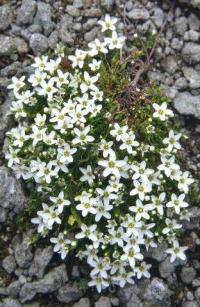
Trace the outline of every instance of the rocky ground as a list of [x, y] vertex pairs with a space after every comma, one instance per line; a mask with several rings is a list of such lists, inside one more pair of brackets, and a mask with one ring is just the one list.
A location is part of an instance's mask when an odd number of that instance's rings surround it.
[[[126, 34], [130, 46], [136, 30], [144, 34], [150, 30], [156, 30], [158, 33], [167, 19], [166, 25], [160, 36], [158, 45], [155, 52], [155, 63], [148, 73], [149, 79], [158, 81], [167, 95], [171, 98], [178, 113], [183, 130], [187, 131], [189, 138], [185, 143], [183, 153], [186, 157], [189, 168], [198, 179], [200, 171], [200, 69], [200, 0], [163, 1], [149, 0], [63, 0], [59, 1], [53, 0], [40, 1], [32, 0], [0, 0], [0, 9], [0, 144], [3, 145], [5, 132], [14, 124], [9, 112], [11, 98], [6, 88], [12, 76], [19, 76], [30, 71], [31, 57], [55, 48], [59, 41], [70, 47], [81, 45], [90, 41], [100, 34], [97, 22], [106, 12], [119, 17], [118, 28]], [[5, 168], [2, 161], [0, 170], [0, 307], [29, 307], [60, 306], [87, 307], [91, 306], [100, 307], [123, 306], [132, 307], [171, 306], [194, 307], [200, 307], [200, 207], [191, 207], [191, 221], [184, 224], [183, 241], [190, 246], [186, 263], [176, 262], [171, 264], [164, 253], [164, 243], [156, 250], [147, 255], [153, 263], [153, 274], [151, 280], [145, 280], [120, 290], [113, 289], [101, 296], [85, 289], [84, 280], [88, 273], [85, 265], [80, 266], [76, 263], [61, 264], [48, 245], [35, 248], [29, 244], [32, 231], [22, 233], [16, 228], [15, 223], [16, 214], [26, 207], [27, 200], [22, 184], [14, 178], [12, 173]]]

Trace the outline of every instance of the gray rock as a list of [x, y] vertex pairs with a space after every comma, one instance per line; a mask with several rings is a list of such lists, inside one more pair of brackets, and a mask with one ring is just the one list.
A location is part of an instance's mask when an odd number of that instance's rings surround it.
[[23, 70], [22, 69], [22, 63], [18, 61], [16, 61], [14, 62], [2, 69], [1, 68], [0, 74], [1, 76], [6, 77], [6, 76], [11, 77], [18, 74], [21, 74]]
[[71, 284], [69, 283], [65, 285], [58, 290], [57, 298], [59, 302], [64, 303], [70, 303], [76, 301], [81, 298], [82, 293], [77, 284], [77, 283], [73, 282], [75, 283]]
[[42, 32], [42, 29], [41, 25], [33, 24], [31, 25], [26, 29], [31, 33], [38, 33]]
[[183, 45], [183, 41], [181, 41], [181, 40], [177, 38], [173, 38], [171, 42], [171, 47], [176, 50], [180, 51], [181, 50]]
[[193, 30], [198, 31], [200, 28], [200, 21], [197, 15], [191, 13], [188, 18], [188, 21], [190, 29]]
[[83, 1], [81, 0], [75, 0], [73, 1], [73, 5], [75, 8], [79, 8], [79, 9], [83, 7]]
[[90, 300], [87, 298], [81, 298], [80, 301], [72, 305], [74, 306], [71, 307], [90, 307]]
[[73, 17], [79, 17], [81, 15], [81, 11], [77, 8], [72, 5], [67, 5], [66, 8], [66, 12]]
[[134, 8], [129, 12], [127, 13], [127, 17], [132, 20], [145, 20], [149, 19], [150, 16], [148, 10], [147, 10], [144, 8]]
[[38, 302], [30, 302], [32, 303], [23, 304], [23, 307], [41, 307], [41, 304]]
[[36, 15], [34, 19], [34, 23], [42, 26], [44, 30], [44, 34], [47, 36], [51, 33], [54, 27], [54, 25], [52, 21], [51, 14], [51, 7], [50, 5], [46, 3], [41, 1], [37, 1], [37, 11]]
[[70, 30], [73, 29], [73, 18], [67, 14], [63, 15], [59, 24], [58, 23], [58, 28], [59, 36], [62, 42], [68, 44], [73, 44], [74, 42], [74, 34], [71, 33]]
[[195, 8], [196, 8], [200, 9], [200, 0], [189, 0], [191, 1], [185, 0], [177, 0], [181, 3], [186, 4]]
[[199, 63], [200, 61], [200, 46], [199, 44], [191, 43], [187, 43], [182, 50], [182, 56], [185, 62], [190, 63], [188, 64], [192, 64]]
[[143, 293], [147, 284], [149, 284], [149, 281], [145, 281], [144, 283], [138, 283], [134, 285], [127, 285], [122, 289], [119, 290], [118, 295], [119, 298], [122, 303], [123, 301], [124, 306], [129, 307], [143, 307], [142, 301], [141, 301], [139, 297], [140, 293], [140, 289]]
[[154, 10], [154, 16], [153, 14], [152, 19], [156, 26], [159, 28], [162, 26], [164, 18], [164, 14], [162, 10], [163, 9], [157, 8]]
[[8, 295], [12, 297], [16, 297], [14, 298], [18, 297], [18, 295], [20, 291], [21, 287], [21, 283], [17, 280], [15, 281], [13, 281], [7, 288]]
[[195, 294], [195, 298], [200, 301], [200, 287], [196, 289]]
[[5, 270], [10, 274], [15, 270], [16, 266], [16, 262], [14, 256], [11, 255], [7, 256], [7, 257], [3, 259], [2, 264], [2, 266], [4, 269]]
[[22, 307], [22, 306], [19, 301], [18, 301], [15, 299], [9, 298], [5, 298], [3, 301], [3, 305], [1, 306], [6, 307]]
[[7, 218], [8, 210], [1, 208], [0, 213], [0, 224], [1, 224], [5, 223]]
[[[14, 126], [14, 121], [10, 111], [11, 103], [11, 99], [9, 98], [8, 97], [2, 105], [0, 105], [0, 114], [1, 118], [0, 123], [0, 143], [1, 145], [4, 141], [5, 134], [10, 128]], [[9, 205], [7, 201], [6, 203], [7, 205], [3, 207], [10, 208], [14, 207], [14, 203], [13, 206], [11, 202]], [[6, 88], [4, 93], [7, 93]], [[1, 206], [1, 199], [0, 201], [0, 208]], [[2, 85], [2, 88], [4, 88], [4, 85]], [[0, 196], [1, 194], [1, 189], [0, 191]], [[13, 200], [14, 202], [14, 198], [13, 196]], [[5, 199], [5, 196], [4, 197]], [[2, 203], [3, 205], [3, 202]]]
[[194, 279], [196, 275], [196, 271], [195, 270], [193, 267], [183, 267], [181, 270], [181, 275], [180, 273], [181, 279], [184, 283], [188, 284], [192, 283], [192, 282]]
[[36, 4], [35, 0], [22, 0], [22, 3], [21, 7], [17, 10], [17, 18], [16, 20], [18, 24], [31, 24], [36, 11]]
[[52, 32], [48, 38], [48, 42], [49, 48], [54, 49], [55, 49], [56, 45], [57, 45], [59, 40], [58, 35], [58, 31], [56, 30]]
[[179, 78], [175, 81], [175, 87], [180, 90], [183, 90], [187, 88], [188, 87], [188, 83], [186, 79], [183, 77]]
[[171, 74], [175, 73], [178, 69], [177, 61], [175, 57], [171, 55], [169, 56], [168, 56], [163, 60], [161, 64], [162, 66], [165, 70], [166, 71]]
[[163, 241], [162, 243], [158, 244], [157, 248], [153, 248], [149, 250], [148, 256], [155, 260], [159, 262], [163, 261], [167, 256], [166, 252], [165, 252], [167, 248], [168, 247], [167, 242]]
[[101, 0], [101, 6], [104, 7], [107, 12], [111, 12], [112, 9], [114, 4], [114, 0]]
[[184, 35], [184, 40], [187, 41], [197, 42], [199, 39], [199, 33], [197, 31], [191, 30], [189, 31], [187, 31]]
[[166, 278], [168, 277], [174, 272], [176, 267], [175, 262], [171, 263], [170, 260], [170, 256], [168, 256], [164, 261], [159, 264], [159, 270], [161, 277]]
[[39, 278], [42, 278], [44, 274], [45, 270], [51, 259], [53, 255], [53, 250], [51, 246], [44, 248], [38, 248], [35, 253], [34, 258], [29, 270], [29, 275], [31, 276], [35, 276]]
[[97, 302], [95, 303], [95, 307], [111, 307], [111, 302], [109, 297], [101, 296]]
[[24, 234], [22, 240], [21, 240], [15, 244], [14, 249], [14, 251], [15, 259], [19, 267], [24, 269], [29, 267], [32, 259], [33, 257], [33, 255], [30, 243], [30, 238], [31, 232], [30, 234], [29, 232]]
[[189, 81], [189, 85], [191, 89], [196, 89], [200, 87], [200, 72], [190, 67], [183, 67], [183, 71], [185, 78]]
[[98, 8], [92, 8], [88, 9], [84, 10], [83, 16], [84, 15], [86, 17], [100, 17], [102, 15], [102, 11]]
[[178, 93], [175, 99], [174, 100], [174, 106], [179, 113], [185, 115], [193, 115], [198, 118], [200, 118], [200, 96], [194, 96], [190, 94], [191, 93], [185, 91], [185, 92]]
[[0, 31], [6, 30], [9, 27], [12, 22], [13, 18], [13, 13], [11, 7], [8, 5], [4, 5], [0, 6]]
[[85, 32], [84, 39], [86, 42], [90, 42], [90, 41], [94, 40], [94, 39], [97, 35], [99, 31], [100, 30], [96, 27], [93, 28], [93, 29], [86, 33]]
[[198, 302], [194, 301], [187, 301], [183, 303], [182, 306], [183, 307], [199, 307], [199, 306]]
[[1, 45], [0, 51], [0, 55], [10, 55], [10, 54], [18, 52], [19, 53], [27, 53], [28, 51], [28, 46], [26, 42], [22, 38], [18, 37], [13, 37], [4, 35], [0, 35], [0, 47]]
[[174, 25], [176, 33], [182, 36], [184, 35], [187, 30], [188, 25], [187, 24], [187, 18], [182, 16], [182, 17], [177, 18], [175, 21]]
[[34, 55], [38, 56], [46, 51], [47, 51], [48, 47], [48, 39], [43, 35], [39, 33], [35, 33], [31, 35], [29, 43], [31, 48], [33, 51]]
[[92, 29], [97, 23], [98, 19], [96, 18], [90, 18], [92, 19], [88, 19], [87, 22], [84, 23], [83, 26], [84, 31], [88, 31]]
[[153, 278], [151, 282], [147, 287], [145, 290], [144, 294], [143, 294], [146, 301], [146, 303], [147, 301], [150, 307], [152, 303], [152, 306], [160, 307], [164, 306], [166, 307], [170, 307], [171, 305], [170, 294], [171, 294], [168, 288], [167, 284], [164, 283], [161, 279], [157, 278]]
[[33, 299], [36, 294], [39, 293], [51, 293], [59, 289], [65, 284], [68, 279], [65, 266], [64, 264], [53, 269], [40, 280], [24, 284], [20, 292], [20, 299], [22, 303], [27, 301]]
[[26, 199], [24, 194], [20, 183], [6, 167], [2, 166], [0, 168], [0, 208], [5, 208], [9, 210], [11, 210], [16, 213], [18, 213], [25, 208], [26, 203]]
[[195, 287], [200, 287], [200, 278], [195, 278], [192, 283], [192, 286]]

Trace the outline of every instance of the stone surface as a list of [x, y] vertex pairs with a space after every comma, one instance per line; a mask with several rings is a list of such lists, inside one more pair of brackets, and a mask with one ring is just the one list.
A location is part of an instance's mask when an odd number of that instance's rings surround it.
[[152, 303], [153, 306], [160, 307], [164, 306], [167, 307], [171, 307], [170, 292], [167, 285], [161, 279], [157, 278], [153, 278], [153, 279], [150, 284], [149, 284], [145, 290], [144, 295], [146, 301], [147, 301], [149, 305], [150, 307]]
[[182, 50], [182, 56], [185, 62], [189, 63], [187, 64], [192, 64], [199, 63], [200, 61], [200, 45], [195, 43], [187, 43]]
[[193, 115], [198, 118], [200, 118], [200, 96], [194, 96], [188, 92], [186, 91], [187, 92], [182, 92], [177, 94], [176, 98], [174, 100], [174, 106], [179, 113], [185, 115]]
[[25, 283], [22, 287], [21, 291], [20, 292], [20, 298], [21, 302], [25, 302], [30, 300], [34, 298], [34, 296], [38, 293], [43, 293], [43, 294], [47, 293], [51, 293], [59, 289], [61, 289], [68, 279], [66, 271], [66, 268], [64, 264], [61, 265], [53, 269], [48, 273], [41, 279], [37, 281]]
[[11, 255], [7, 256], [7, 257], [3, 259], [2, 264], [2, 266], [4, 269], [5, 270], [10, 274], [15, 270], [16, 266], [16, 264], [15, 257]]
[[194, 8], [196, 8], [200, 9], [200, 0], [189, 0], [191, 1], [185, 0], [178, 0], [180, 3], [189, 5], [190, 6]]
[[36, 11], [36, 4], [35, 0], [23, 0], [22, 3], [21, 7], [17, 10], [17, 18], [16, 20], [18, 24], [30, 24], [33, 20], [34, 15]]
[[62, 287], [58, 290], [57, 298], [59, 302], [64, 303], [70, 303], [76, 301], [81, 298], [82, 293], [77, 284], [78, 283], [68, 283]]
[[87, 298], [81, 298], [80, 301], [74, 304], [73, 303], [73, 307], [90, 307], [91, 305], [90, 304], [90, 300]]
[[1, 208], [6, 209], [7, 211], [11, 210], [16, 213], [18, 213], [25, 208], [26, 203], [26, 199], [20, 183], [6, 167], [2, 166], [1, 165], [0, 170], [0, 210], [2, 210]]
[[194, 268], [192, 267], [184, 267], [181, 269], [181, 273], [180, 275], [183, 282], [187, 284], [191, 284], [194, 279], [196, 275], [196, 272]]
[[170, 276], [175, 270], [176, 267], [175, 262], [173, 263], [170, 262], [170, 257], [168, 256], [164, 261], [159, 264], [159, 270], [161, 277], [166, 278]]
[[155, 260], [159, 262], [163, 261], [167, 256], [166, 252], [165, 252], [168, 247], [167, 242], [163, 241], [162, 243], [158, 244], [157, 248], [153, 248], [149, 250], [148, 256]]
[[183, 67], [183, 72], [186, 79], [188, 80], [190, 88], [193, 89], [195, 89], [200, 88], [200, 71], [198, 71], [191, 67]]
[[0, 31], [6, 30], [10, 25], [13, 19], [13, 12], [11, 7], [9, 7], [11, 6], [6, 4], [1, 6], [0, 7]]
[[37, 33], [35, 33], [31, 35], [29, 43], [31, 48], [33, 51], [34, 55], [38, 56], [39, 55], [43, 54], [48, 48], [48, 40], [43, 34]]
[[95, 307], [111, 307], [111, 302], [109, 298], [110, 297], [107, 297], [101, 296], [99, 300], [95, 303]]
[[39, 278], [42, 278], [44, 274], [45, 270], [51, 259], [53, 255], [53, 249], [50, 245], [49, 247], [43, 248], [38, 248], [35, 253], [34, 258], [29, 270], [29, 275], [31, 276], [35, 276]]
[[51, 6], [47, 3], [41, 1], [37, 1], [37, 11], [36, 15], [34, 19], [34, 23], [37, 24], [41, 25], [44, 31], [44, 35], [49, 35], [52, 31], [54, 27], [54, 25], [52, 21], [51, 12]]
[[22, 307], [21, 303], [17, 300], [15, 299], [9, 298], [5, 298], [4, 300], [3, 298], [3, 303], [2, 307]]
[[13, 53], [27, 53], [28, 51], [28, 46], [24, 39], [23, 39], [19, 37], [13, 37], [5, 35], [1, 35], [0, 33], [0, 47], [1, 45], [0, 51], [0, 55], [9, 55]]
[[25, 233], [23, 236], [22, 240], [21, 240], [18, 242], [16, 244], [14, 248], [14, 253], [15, 259], [17, 263], [20, 268], [28, 268], [30, 265], [31, 261], [33, 257], [32, 248], [30, 244], [30, 237], [31, 233]]
[[73, 25], [73, 18], [67, 14], [65, 15], [63, 15], [59, 24], [58, 23], [58, 28], [59, 36], [62, 42], [68, 44], [73, 44], [74, 42], [74, 35], [69, 31], [72, 29]]
[[144, 8], [138, 9], [140, 8], [136, 9], [138, 8], [133, 8], [133, 10], [131, 10], [131, 11], [127, 13], [127, 17], [132, 20], [145, 20], [149, 19], [149, 15], [150, 17], [148, 10], [147, 10]]

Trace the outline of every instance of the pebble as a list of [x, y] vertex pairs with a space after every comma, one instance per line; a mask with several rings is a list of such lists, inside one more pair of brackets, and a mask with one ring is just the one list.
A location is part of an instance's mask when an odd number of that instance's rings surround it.
[[17, 15], [16, 22], [19, 24], [31, 24], [36, 11], [36, 4], [35, 0], [22, 0], [22, 2], [21, 6], [17, 11]]
[[42, 54], [46, 52], [48, 48], [48, 40], [43, 34], [37, 33], [35, 33], [30, 36], [30, 38], [29, 43], [32, 50], [34, 54], [35, 55], [37, 56]]
[[0, 6], [0, 31], [6, 30], [11, 24], [13, 19], [13, 13], [12, 9], [10, 5], [5, 4], [5, 5]]
[[16, 268], [16, 264], [15, 257], [11, 255], [7, 256], [7, 257], [3, 259], [2, 263], [2, 267], [8, 272], [6, 273], [12, 274], [10, 273], [14, 272], [15, 268]]

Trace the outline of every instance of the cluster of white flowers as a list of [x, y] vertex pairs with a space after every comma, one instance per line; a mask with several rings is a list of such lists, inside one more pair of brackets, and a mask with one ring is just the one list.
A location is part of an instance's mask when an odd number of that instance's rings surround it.
[[120, 51], [126, 38], [117, 35], [115, 25], [118, 19], [107, 16], [101, 21], [102, 31], [108, 34], [103, 41], [96, 39], [88, 45], [88, 51], [77, 49], [74, 55], [67, 56], [72, 65], [66, 72], [61, 65], [62, 58], [50, 59], [46, 56], [36, 58], [33, 65], [35, 72], [27, 79], [14, 77], [12, 85], [8, 87], [14, 91], [16, 99], [12, 104], [12, 110], [19, 124], [8, 133], [9, 143], [5, 156], [10, 167], [16, 172], [17, 176], [33, 182], [41, 198], [41, 208], [32, 222], [37, 225], [39, 233], [43, 236], [54, 235], [49, 239], [54, 245], [54, 251], [61, 254], [63, 260], [73, 249], [79, 258], [84, 258], [92, 268], [90, 286], [96, 286], [99, 292], [112, 284], [123, 286], [127, 283], [133, 283], [135, 278], [150, 277], [149, 271], [152, 266], [144, 261], [144, 251], [156, 247], [159, 240], [166, 238], [171, 247], [165, 251], [170, 254], [172, 262], [177, 256], [184, 260], [186, 247], [180, 247], [175, 234], [182, 225], [176, 220], [185, 217], [188, 204], [186, 195], [193, 180], [187, 171], [183, 172], [176, 161], [176, 153], [181, 147], [179, 141], [182, 135], [166, 128], [164, 139], [156, 139], [156, 122], [164, 125], [173, 114], [167, 107], [167, 103], [153, 103], [151, 108], [152, 144], [146, 142], [128, 123], [125, 117], [121, 123], [110, 120], [112, 111], [108, 107], [114, 103], [105, 97], [103, 89], [98, 87], [101, 76], [101, 68], [105, 63], [106, 56]]

